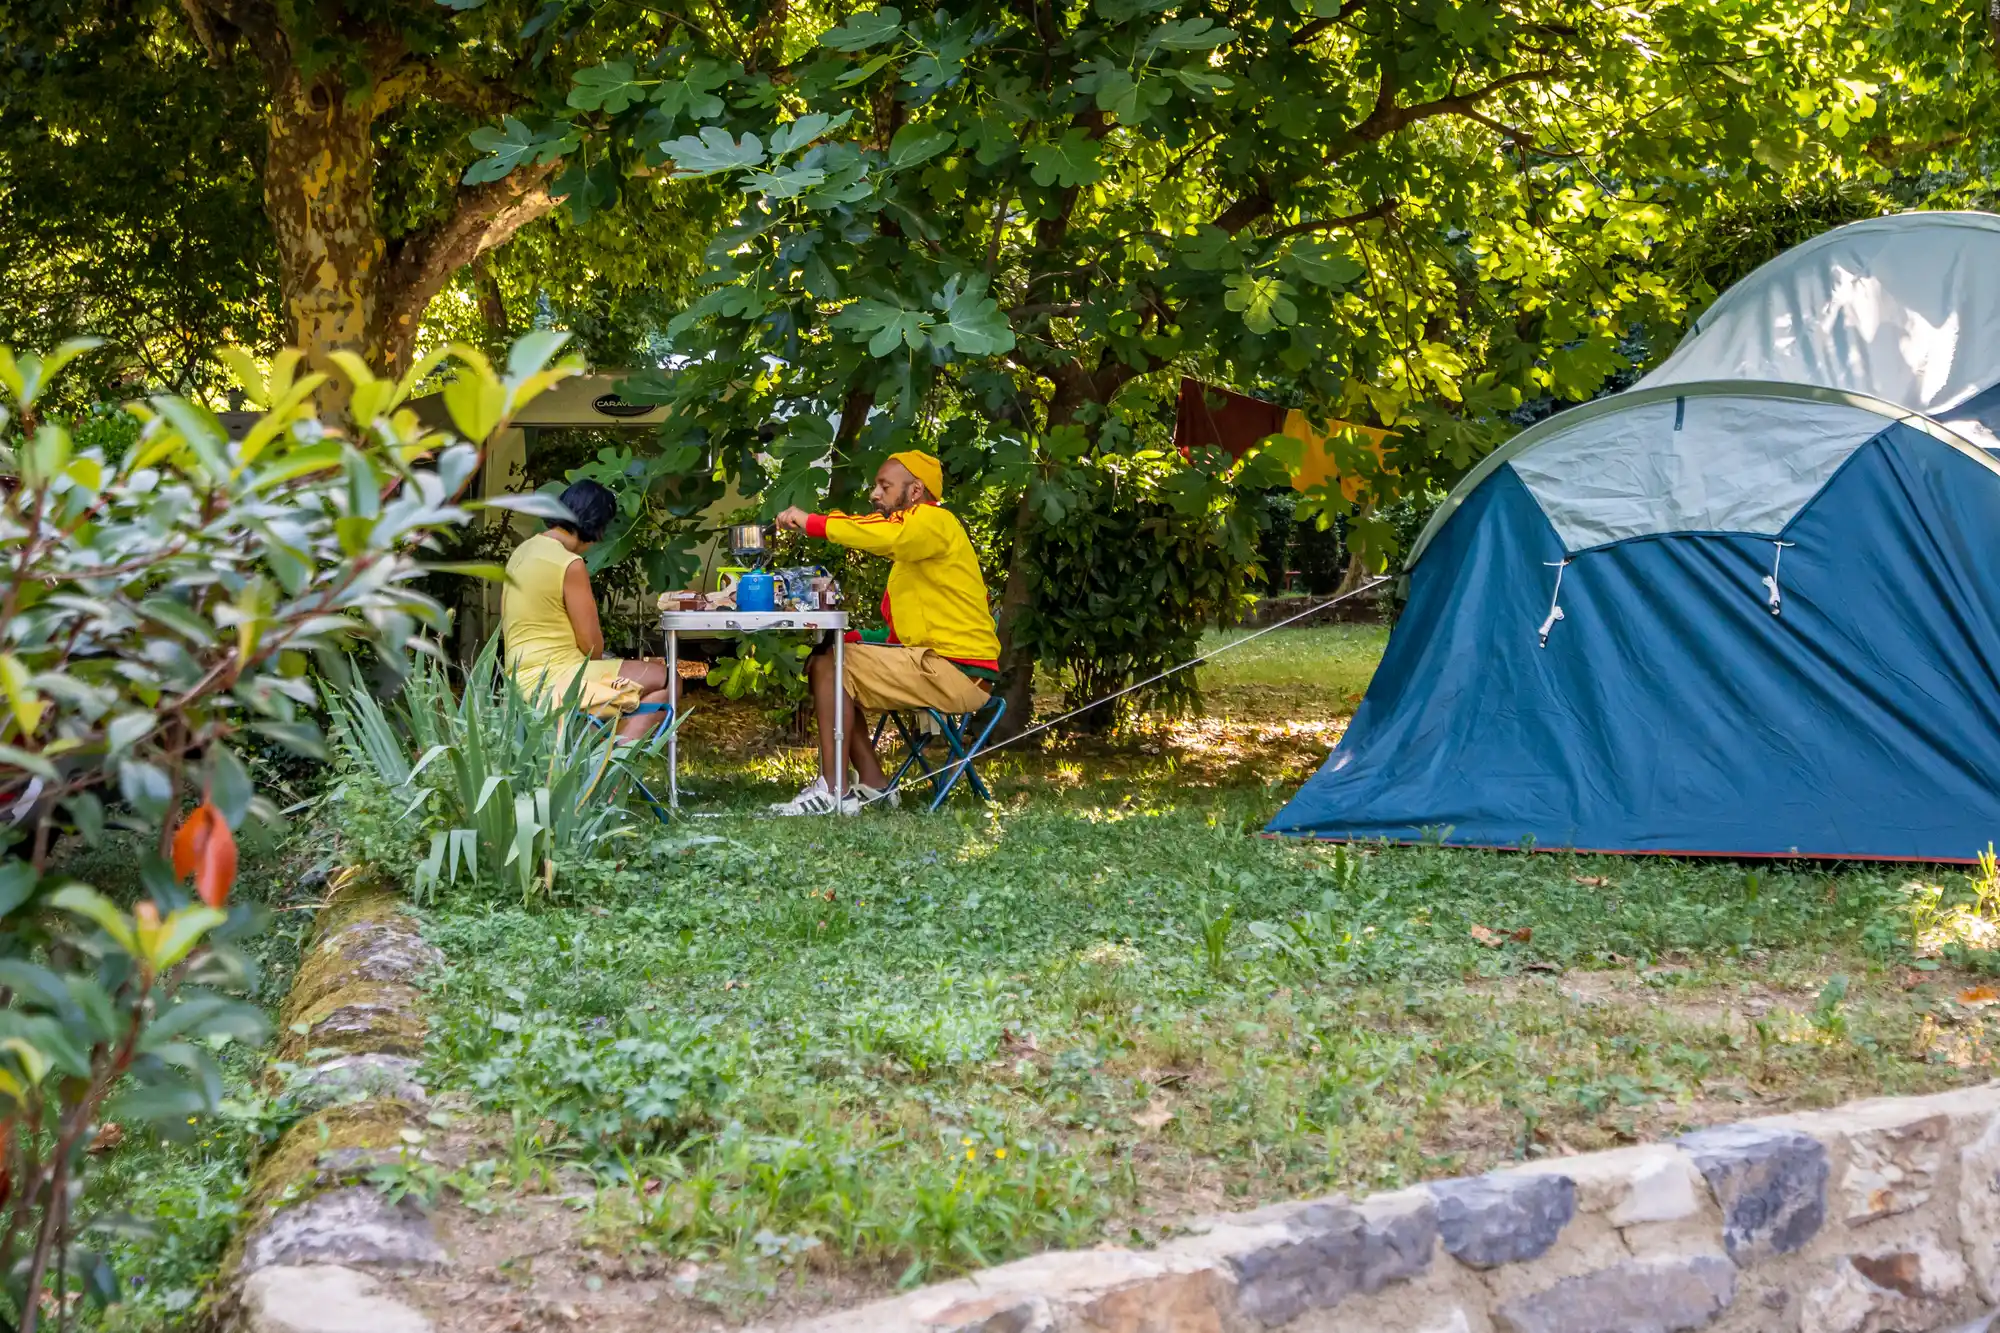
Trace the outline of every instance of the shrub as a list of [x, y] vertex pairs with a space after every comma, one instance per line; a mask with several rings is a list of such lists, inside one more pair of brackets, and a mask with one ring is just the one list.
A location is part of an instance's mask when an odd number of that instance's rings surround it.
[[403, 810], [388, 836], [413, 819], [429, 840], [428, 853], [416, 868], [413, 887], [421, 900], [464, 872], [469, 880], [503, 881], [527, 898], [537, 889], [552, 894], [559, 866], [580, 864], [610, 840], [633, 832], [622, 797], [633, 789], [635, 764], [658, 753], [679, 716], [640, 745], [619, 746], [611, 729], [591, 723], [576, 707], [581, 681], [573, 683], [567, 697], [551, 707], [529, 700], [498, 666], [498, 637], [489, 640], [456, 692], [443, 663], [422, 657], [387, 710], [358, 683], [329, 691], [328, 700], [349, 770], [356, 779], [341, 788], [341, 800], [351, 808], [382, 796]]
[[[1204, 628], [1247, 609], [1266, 509], [1258, 493], [1233, 487], [1219, 475], [1172, 460], [1149, 463], [1108, 456], [1074, 467], [1063, 480], [1064, 502], [1059, 513], [1043, 512], [1030, 534], [1028, 565], [1032, 600], [1022, 614], [1019, 632], [1037, 660], [1061, 679], [1070, 708], [1105, 696], [1133, 681], [1194, 657]], [[1149, 703], [1184, 708], [1199, 702], [1194, 671], [1184, 671], [1128, 699], [1133, 706]], [[1093, 709], [1079, 725], [1101, 729], [1132, 709]]]
[[[43, 357], [0, 350], [0, 827], [0, 1208], [6, 1209], [0, 1256], [10, 1326], [31, 1333], [50, 1311], [66, 1321], [71, 1291], [105, 1303], [119, 1284], [105, 1259], [77, 1242], [93, 1220], [71, 1216], [102, 1118], [181, 1134], [221, 1097], [213, 1047], [262, 1035], [262, 1014], [222, 992], [246, 984], [250, 964], [231, 942], [255, 925], [250, 908], [228, 903], [236, 872], [236, 831], [250, 815], [269, 818], [238, 749], [247, 735], [321, 756], [309, 659], [365, 644], [394, 664], [443, 613], [411, 585], [424, 572], [416, 548], [467, 516], [455, 497], [479, 465], [477, 448], [421, 426], [404, 401], [443, 353], [392, 383], [345, 356], [351, 426], [322, 424], [312, 402], [327, 376], [299, 373], [300, 354], [284, 352], [265, 370], [238, 352], [230, 366], [263, 414], [238, 441], [201, 405], [165, 395], [127, 406], [137, 432], [107, 418], [74, 423], [43, 419], [36, 405], [62, 366], [96, 344], [82, 339]], [[504, 377], [469, 350], [444, 397], [461, 432], [484, 440], [514, 408], [570, 370], [545, 366], [562, 336], [537, 334], [517, 345]], [[134, 829], [153, 846], [139, 868], [144, 893], [129, 911], [52, 869], [59, 839], [96, 843], [109, 823]]]

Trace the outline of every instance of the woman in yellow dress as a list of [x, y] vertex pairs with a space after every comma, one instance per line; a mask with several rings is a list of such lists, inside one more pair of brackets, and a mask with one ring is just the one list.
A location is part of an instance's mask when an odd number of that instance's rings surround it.
[[501, 615], [506, 670], [525, 694], [551, 706], [561, 702], [578, 676], [582, 678], [578, 705], [599, 717], [623, 716], [617, 731], [622, 738], [638, 740], [662, 723], [661, 710], [636, 711], [641, 704], [673, 704], [677, 695], [663, 660], [604, 658], [604, 638], [583, 555], [600, 538], [616, 512], [615, 496], [603, 485], [587, 480], [573, 483], [560, 498], [575, 520], [551, 520], [545, 530], [523, 541], [508, 560]]

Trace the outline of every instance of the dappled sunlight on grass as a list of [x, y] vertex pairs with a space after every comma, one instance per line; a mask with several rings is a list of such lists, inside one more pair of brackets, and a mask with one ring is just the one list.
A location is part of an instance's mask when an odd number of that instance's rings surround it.
[[[1386, 1188], [1516, 1160], [1667, 1136], [1692, 1126], [1867, 1095], [1951, 1086], [1980, 1078], [2000, 1033], [2000, 1004], [1980, 1000], [1962, 910], [1986, 921], [1985, 897], [1955, 879], [1915, 892], [1890, 870], [1404, 848], [1347, 848], [1253, 837], [1341, 735], [1340, 711], [1149, 719], [1118, 735], [1055, 735], [981, 763], [999, 803], [869, 810], [859, 819], [766, 819], [760, 807], [810, 771], [812, 751], [740, 703], [711, 709], [713, 748], [690, 758], [710, 820], [645, 830], [619, 861], [575, 869], [571, 901], [535, 911], [474, 899], [434, 909], [429, 931], [449, 957], [431, 1058], [436, 1085], [497, 1125], [482, 1152], [502, 1157], [512, 1116], [552, 1126], [542, 1152], [561, 1167], [633, 1194], [592, 1235], [606, 1249], [752, 1274], [795, 1262], [861, 1291], [977, 1266], [1043, 1248], [1167, 1234], [1192, 1214], [1316, 1192]], [[1320, 640], [1351, 680], [1366, 676], [1345, 629]], [[1257, 672], [1309, 672], [1309, 646], [1283, 645]], [[1924, 929], [1959, 932], [1923, 958]]]

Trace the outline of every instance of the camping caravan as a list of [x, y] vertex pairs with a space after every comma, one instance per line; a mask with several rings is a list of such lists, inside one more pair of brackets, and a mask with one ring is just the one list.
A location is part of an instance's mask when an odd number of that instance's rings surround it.
[[2000, 465], [1983, 445], [1999, 445], [2000, 216], [1903, 214], [1842, 227], [1775, 259], [1723, 294], [1672, 356], [1634, 388], [1561, 413], [1524, 431], [1482, 462], [1441, 506], [1409, 555], [1409, 598], [1370, 690], [1331, 759], [1271, 821], [1271, 833], [1328, 838], [1635, 852], [1970, 861], [2000, 834]]

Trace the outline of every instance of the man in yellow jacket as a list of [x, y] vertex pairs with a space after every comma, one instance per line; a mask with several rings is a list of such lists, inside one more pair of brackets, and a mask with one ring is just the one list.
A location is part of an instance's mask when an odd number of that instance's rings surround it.
[[773, 808], [782, 813], [825, 813], [835, 808], [831, 784], [840, 767], [833, 748], [834, 707], [846, 708], [846, 748], [859, 780], [841, 804], [845, 814], [885, 789], [888, 783], [868, 735], [863, 713], [929, 707], [956, 714], [973, 711], [985, 704], [996, 676], [999, 645], [982, 575], [968, 536], [959, 521], [939, 504], [944, 482], [939, 461], [925, 452], [908, 451], [892, 455], [878, 471], [870, 497], [875, 515], [812, 514], [794, 506], [777, 515], [777, 525], [892, 560], [882, 611], [888, 629], [885, 642], [851, 642], [845, 653], [845, 698], [835, 701], [831, 656], [822, 652], [809, 660], [808, 675], [815, 705], [822, 774], [795, 799]]

